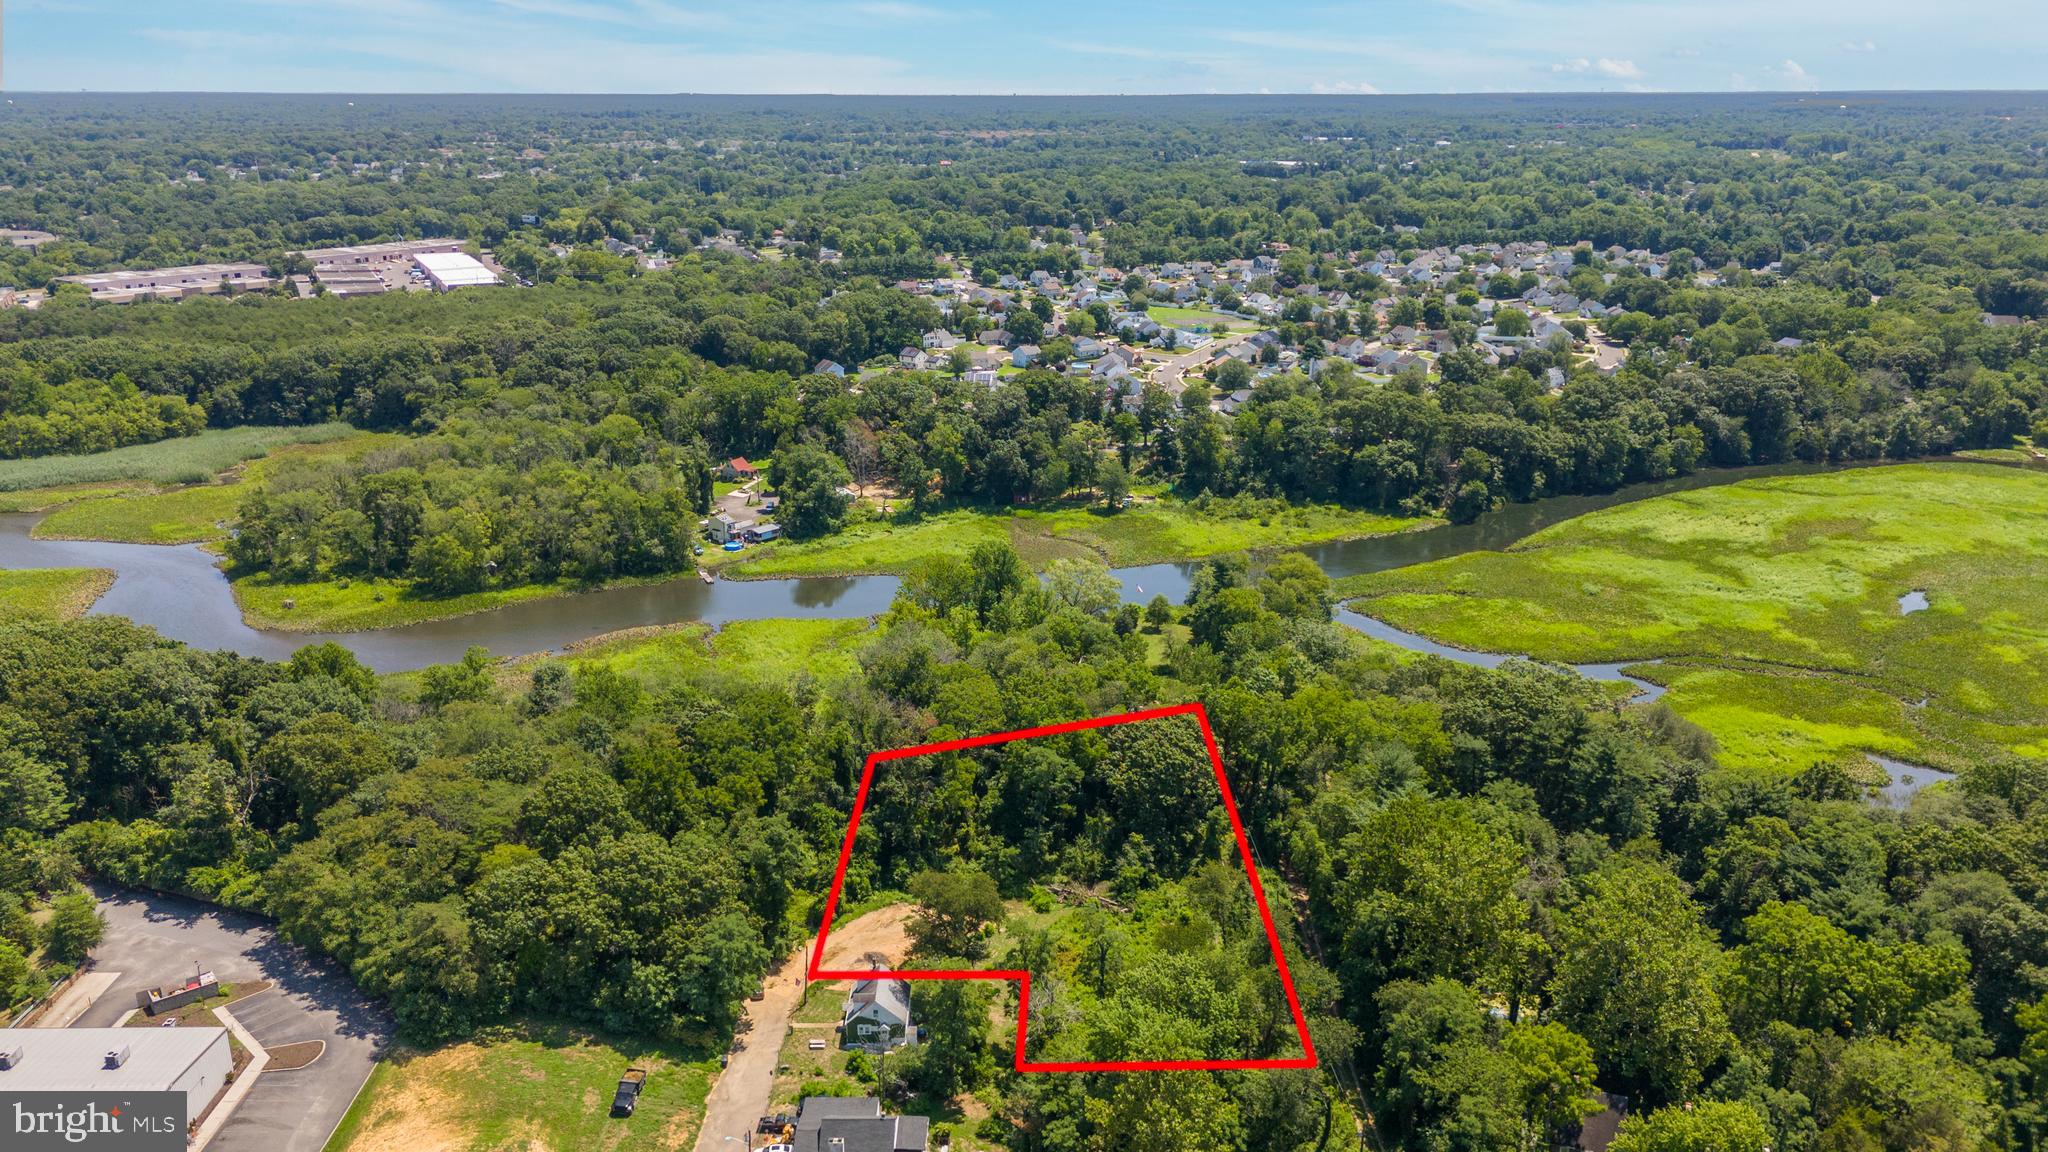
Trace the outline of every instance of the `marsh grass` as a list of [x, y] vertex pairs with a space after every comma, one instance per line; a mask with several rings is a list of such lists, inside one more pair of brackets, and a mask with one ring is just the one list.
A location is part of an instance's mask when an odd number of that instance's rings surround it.
[[1188, 503], [1167, 497], [1115, 511], [1071, 500], [1007, 512], [960, 508], [922, 516], [906, 513], [853, 525], [836, 535], [811, 541], [784, 541], [755, 548], [723, 561], [723, 571], [741, 578], [906, 573], [920, 561], [936, 555], [965, 556], [976, 544], [1008, 538], [1031, 567], [1041, 568], [1061, 557], [1094, 557], [1116, 567], [1192, 560], [1231, 552], [1279, 549], [1429, 527], [1439, 521], [1392, 516], [1331, 506], [1291, 506], [1279, 501], [1227, 500]]
[[27, 619], [70, 619], [83, 614], [112, 584], [115, 575], [106, 569], [32, 569], [28, 570], [0, 570], [0, 620]]
[[342, 422], [298, 427], [251, 427], [204, 431], [199, 435], [130, 446], [94, 454], [0, 461], [0, 492], [115, 481], [142, 481], [158, 485], [177, 485], [209, 482], [221, 472], [285, 445], [328, 442], [352, 435], [355, 430]]
[[[1751, 481], [1662, 497], [1593, 513], [1535, 534], [1506, 552], [1484, 552], [1340, 581], [1339, 590], [1364, 612], [1451, 644], [1573, 663], [1681, 657], [1723, 669], [1672, 668], [1671, 705], [1715, 734], [1727, 763], [1794, 766], [1862, 751], [1946, 762], [1959, 755], [2040, 746], [2048, 734], [2048, 516], [2048, 476], [1985, 464], [1925, 464]], [[1927, 591], [1929, 610], [1901, 616], [1896, 598], [1914, 588]]]

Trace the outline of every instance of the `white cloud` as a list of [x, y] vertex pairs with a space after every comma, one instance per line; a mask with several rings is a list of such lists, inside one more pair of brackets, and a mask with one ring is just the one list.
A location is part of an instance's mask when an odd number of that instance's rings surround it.
[[1869, 40], [1862, 41], [1850, 41], [1842, 43], [1840, 47], [1841, 51], [1856, 53], [1870, 53], [1875, 52], [1879, 49], [1874, 42]]
[[1340, 81], [1330, 82], [1318, 81], [1311, 85], [1311, 92], [1318, 94], [1363, 94], [1376, 95], [1381, 94], [1381, 90], [1369, 83], [1362, 81]]
[[948, 19], [952, 14], [937, 8], [895, 0], [870, 0], [850, 5], [853, 11], [872, 18], [895, 21], [930, 20]]
[[1787, 58], [1778, 65], [1766, 70], [1772, 87], [1802, 91], [1818, 91], [1820, 87], [1818, 80], [1804, 69], [1797, 61]]
[[1550, 71], [1555, 74], [1579, 75], [1594, 73], [1604, 77], [1623, 80], [1640, 80], [1644, 74], [1640, 68], [1633, 60], [1604, 57], [1591, 59], [1581, 57], [1554, 63], [1550, 66]]

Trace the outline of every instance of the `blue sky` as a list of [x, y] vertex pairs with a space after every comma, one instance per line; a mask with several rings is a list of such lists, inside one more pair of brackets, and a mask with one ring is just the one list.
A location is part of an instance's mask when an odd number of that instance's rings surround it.
[[227, 0], [5, 0], [5, 87], [14, 90], [124, 90], [638, 92], [1029, 93], [1700, 91], [1937, 88], [2037, 88], [2048, 86], [2048, 28], [2040, 0], [1362, 0], [1346, 3], [1262, 0], [1005, 0]]

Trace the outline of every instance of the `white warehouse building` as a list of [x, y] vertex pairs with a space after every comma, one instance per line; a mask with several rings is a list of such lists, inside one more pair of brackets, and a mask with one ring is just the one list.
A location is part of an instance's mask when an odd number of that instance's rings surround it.
[[455, 288], [469, 286], [491, 286], [500, 284], [498, 276], [477, 259], [461, 252], [418, 253], [413, 260], [425, 274], [435, 290], [445, 292]]
[[0, 1029], [0, 1093], [33, 1092], [141, 1092], [179, 1091], [185, 1093], [187, 1123], [199, 1119], [226, 1087], [233, 1059], [225, 1028], [184, 1026], [174, 1028], [98, 1028]]

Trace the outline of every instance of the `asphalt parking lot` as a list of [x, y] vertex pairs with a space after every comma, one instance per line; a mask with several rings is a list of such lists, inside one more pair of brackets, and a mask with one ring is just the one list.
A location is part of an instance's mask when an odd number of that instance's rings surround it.
[[135, 1005], [135, 992], [191, 974], [197, 966], [212, 970], [222, 982], [272, 980], [274, 987], [232, 1007], [233, 1016], [266, 1048], [308, 1040], [326, 1040], [326, 1050], [316, 1062], [300, 1070], [265, 1072], [209, 1148], [221, 1152], [319, 1152], [371, 1071], [392, 1030], [384, 1009], [357, 991], [344, 972], [277, 938], [266, 921], [174, 897], [102, 888], [107, 934], [94, 955], [97, 969], [122, 974], [76, 1022], [77, 1027], [109, 1027]]

